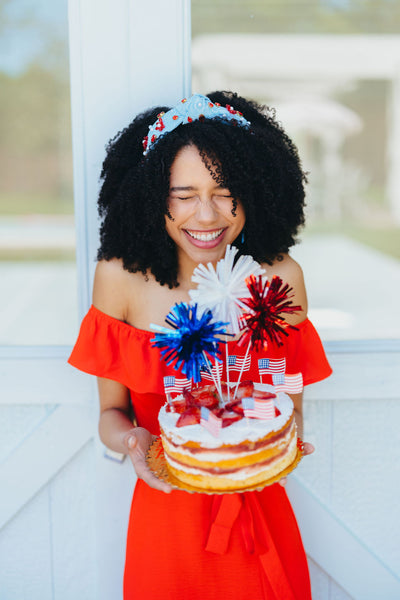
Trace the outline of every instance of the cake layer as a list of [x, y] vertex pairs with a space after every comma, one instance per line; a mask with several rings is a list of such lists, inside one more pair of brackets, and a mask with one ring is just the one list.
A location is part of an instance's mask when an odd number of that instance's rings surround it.
[[168, 467], [172, 474], [178, 479], [191, 486], [201, 489], [213, 490], [217, 491], [246, 489], [259, 483], [261, 484], [276, 476], [289, 466], [295, 460], [297, 453], [297, 443], [295, 437], [282, 455], [264, 463], [253, 465], [249, 467], [242, 468], [228, 474], [222, 473], [212, 473], [191, 467], [187, 467], [177, 463], [166, 456]]
[[216, 465], [222, 469], [237, 468], [270, 459], [279, 454], [288, 445], [295, 434], [295, 427], [294, 420], [292, 417], [289, 422], [278, 434], [274, 434], [271, 439], [271, 433], [255, 443], [250, 444], [246, 441], [238, 446], [232, 446], [226, 445], [218, 449], [211, 451], [209, 449], [193, 448], [187, 445], [181, 446], [177, 446], [171, 443], [165, 433], [163, 436], [163, 444], [165, 454], [172, 458], [177, 462], [186, 465], [205, 468], [212, 468]]

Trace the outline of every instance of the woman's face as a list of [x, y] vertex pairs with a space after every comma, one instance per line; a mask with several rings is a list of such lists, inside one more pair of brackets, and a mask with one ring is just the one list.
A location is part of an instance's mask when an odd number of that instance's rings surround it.
[[245, 224], [245, 214], [242, 205], [238, 202], [234, 217], [232, 213], [233, 204], [229, 189], [222, 188], [213, 178], [203, 162], [198, 150], [195, 146], [186, 146], [179, 151], [171, 167], [170, 190], [168, 205], [170, 217], [166, 216], [166, 230], [178, 249], [179, 267], [192, 269], [199, 263], [216, 262], [224, 256], [227, 244], [232, 243], [239, 235]]

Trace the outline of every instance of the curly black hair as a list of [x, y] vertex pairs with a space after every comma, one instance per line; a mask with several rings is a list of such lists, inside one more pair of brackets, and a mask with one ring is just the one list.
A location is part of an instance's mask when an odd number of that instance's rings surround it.
[[196, 146], [213, 178], [229, 190], [233, 198], [233, 215], [239, 199], [243, 206], [246, 217], [243, 243], [241, 234], [234, 242], [241, 254], [251, 254], [257, 261], [271, 263], [294, 244], [299, 227], [304, 224], [304, 185], [306, 177], [302, 170], [296, 147], [275, 119], [274, 111], [230, 92], [219, 91], [208, 94], [210, 101], [233, 106], [252, 124], [248, 129], [232, 121], [205, 118], [181, 126], [159, 138], [144, 158], [142, 142], [148, 131], [148, 127], [156, 121], [159, 112], [170, 110], [162, 105], [138, 115], [129, 126], [115, 136], [109, 143], [101, 174], [103, 181], [98, 202], [99, 212], [102, 222], [100, 233], [101, 244], [96, 258], [108, 260], [115, 258], [122, 259], [124, 268], [131, 272], [151, 272], [161, 285], [167, 284], [170, 288], [178, 286], [178, 268], [176, 247], [166, 232], [165, 219], [168, 212], [169, 183], [171, 166], [179, 150], [190, 145]]

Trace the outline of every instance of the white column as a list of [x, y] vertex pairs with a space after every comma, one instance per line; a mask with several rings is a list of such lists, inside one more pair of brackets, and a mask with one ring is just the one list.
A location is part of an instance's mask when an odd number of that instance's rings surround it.
[[[105, 146], [109, 139], [128, 124], [139, 111], [157, 104], [173, 104], [190, 93], [190, 0], [101, 0], [69, 0], [71, 80], [75, 198], [77, 233], [77, 252], [81, 317], [88, 308], [98, 240], [97, 199], [101, 166], [105, 153]], [[122, 597], [122, 580], [129, 506], [135, 480], [133, 468], [126, 460], [123, 465], [104, 459], [102, 445], [98, 441], [93, 464], [96, 474], [96, 512], [94, 524], [97, 541], [97, 590], [93, 596], [89, 590], [88, 596], [101, 600], [108, 600]]]

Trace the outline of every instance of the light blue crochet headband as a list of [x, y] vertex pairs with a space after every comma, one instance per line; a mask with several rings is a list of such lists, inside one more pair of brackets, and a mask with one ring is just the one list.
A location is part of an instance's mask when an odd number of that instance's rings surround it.
[[229, 105], [223, 107], [218, 103], [214, 103], [207, 97], [199, 94], [195, 94], [188, 99], [183, 99], [174, 107], [167, 112], [161, 112], [157, 117], [157, 121], [149, 127], [148, 135], [143, 140], [144, 155], [146, 155], [160, 137], [176, 129], [179, 125], [183, 125], [202, 118], [209, 119], [217, 119], [235, 121], [241, 126], [246, 127], [250, 127], [250, 122], [246, 120], [240, 112], [235, 110]]

